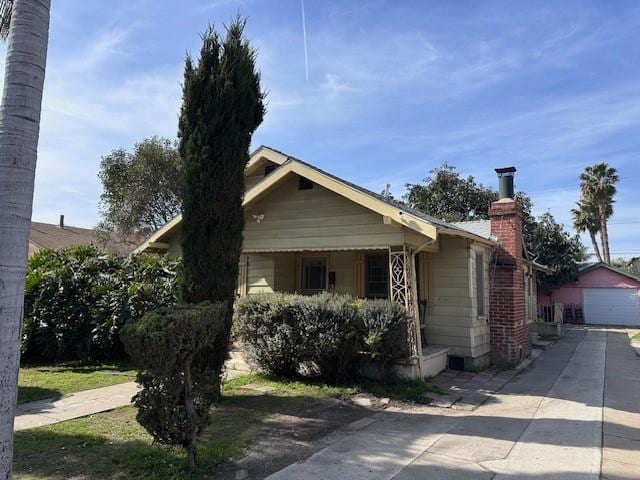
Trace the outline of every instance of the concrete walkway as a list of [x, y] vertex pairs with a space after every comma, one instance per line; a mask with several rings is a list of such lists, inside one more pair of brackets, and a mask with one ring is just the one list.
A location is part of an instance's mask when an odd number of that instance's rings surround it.
[[640, 361], [629, 345], [625, 331], [590, 328], [570, 330], [565, 337], [542, 354], [535, 363], [516, 376], [474, 411], [438, 408], [395, 409], [374, 415], [370, 424], [355, 432], [345, 433], [328, 446], [303, 462], [293, 464], [268, 478], [275, 480], [318, 479], [429, 480], [452, 479], [527, 479], [543, 480], [622, 479], [640, 479], [640, 371]]
[[[14, 431], [22, 430], [44, 426], [56, 423], [110, 410], [131, 404], [132, 397], [137, 393], [138, 387], [134, 381], [121, 384], [73, 393], [58, 400], [47, 399], [18, 404], [14, 424]], [[234, 356], [232, 351], [232, 359], [228, 361], [224, 379], [229, 380], [243, 374], [248, 373], [248, 366], [238, 355]]]
[[18, 404], [14, 426], [15, 431], [43, 426], [92, 414], [110, 410], [130, 404], [132, 398], [137, 391], [137, 385], [134, 381], [121, 384], [73, 393], [58, 400], [42, 400]]

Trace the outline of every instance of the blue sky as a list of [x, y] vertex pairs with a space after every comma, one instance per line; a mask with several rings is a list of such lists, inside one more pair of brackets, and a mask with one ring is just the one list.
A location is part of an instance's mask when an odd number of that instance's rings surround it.
[[433, 168], [446, 161], [487, 184], [496, 184], [493, 167], [517, 165], [517, 187], [532, 196], [538, 214], [548, 210], [570, 228], [569, 210], [579, 197], [577, 176], [586, 165], [605, 160], [617, 168], [621, 177], [615, 215], [610, 224], [611, 248], [616, 257], [640, 253], [640, 1], [559, 2], [466, 1], [305, 1], [309, 76], [307, 80], [300, 0], [108, 1], [54, 0], [33, 219], [52, 222], [63, 212], [69, 224], [91, 227], [97, 222], [100, 185], [97, 176], [100, 157], [116, 147], [131, 148], [134, 143], [153, 134], [175, 139], [185, 53], [199, 51], [199, 34], [210, 22], [220, 26], [237, 12], [249, 16], [248, 35], [259, 50], [259, 63], [268, 97], [268, 114], [254, 138], [255, 145], [267, 144], [308, 161], [342, 177], [380, 192], [388, 182], [394, 195], [401, 196], [406, 182], [419, 182]]

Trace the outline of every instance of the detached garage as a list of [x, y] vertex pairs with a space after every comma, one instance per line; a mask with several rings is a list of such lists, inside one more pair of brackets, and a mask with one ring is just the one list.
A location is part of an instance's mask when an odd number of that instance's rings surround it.
[[565, 319], [577, 323], [630, 326], [640, 326], [640, 278], [639, 278], [601, 263], [583, 267], [579, 272], [578, 276], [574, 281], [568, 282], [557, 289], [539, 292], [539, 302], [549, 304], [560, 303], [565, 306]]

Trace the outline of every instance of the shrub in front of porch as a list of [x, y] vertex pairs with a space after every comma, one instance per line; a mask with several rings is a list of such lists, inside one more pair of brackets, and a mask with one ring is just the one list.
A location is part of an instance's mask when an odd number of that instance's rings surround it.
[[247, 347], [247, 355], [249, 362], [274, 375], [288, 378], [296, 375], [298, 367], [304, 357], [303, 331], [299, 328], [305, 313], [293, 299], [291, 295], [279, 295], [249, 296], [238, 301], [235, 308], [234, 335], [240, 338]]
[[337, 383], [349, 381], [354, 377], [356, 369], [356, 362], [360, 344], [362, 325], [357, 304], [352, 297], [339, 295], [325, 294], [320, 294], [313, 296], [293, 296], [293, 301], [298, 307], [300, 313], [298, 326], [302, 333], [302, 341], [304, 348], [302, 361], [313, 363], [317, 368], [322, 378], [329, 383]]
[[386, 375], [386, 366], [394, 360], [408, 356], [407, 337], [408, 314], [401, 306], [385, 300], [361, 300], [345, 295], [323, 294], [312, 296], [288, 294], [266, 294], [241, 298], [236, 305], [235, 333], [244, 344], [249, 361], [266, 372], [282, 377], [291, 378], [299, 375], [301, 365], [312, 365], [324, 380], [331, 383], [347, 382], [357, 375], [360, 360], [368, 358], [380, 364], [383, 376]]
[[399, 304], [386, 300], [367, 300], [362, 303], [360, 310], [360, 316], [362, 320], [363, 334], [363, 343], [362, 348], [366, 356], [378, 364], [380, 369], [380, 375], [384, 380], [388, 375], [388, 368], [390, 364], [397, 360], [410, 357], [408, 333], [408, 326], [409, 318], [405, 309]]

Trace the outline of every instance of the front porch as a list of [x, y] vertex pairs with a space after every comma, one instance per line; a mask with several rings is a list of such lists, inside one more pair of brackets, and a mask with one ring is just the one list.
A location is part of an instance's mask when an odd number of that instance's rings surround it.
[[415, 250], [406, 245], [357, 250], [330, 250], [283, 252], [246, 252], [241, 257], [238, 293], [241, 296], [255, 294], [280, 292], [310, 295], [326, 291], [366, 299], [387, 299], [402, 305], [410, 312], [413, 321], [409, 326], [408, 335], [410, 358], [393, 366], [398, 377], [413, 378], [425, 378], [434, 376], [447, 367], [448, 347], [427, 344], [427, 332], [429, 277], [429, 253]]

